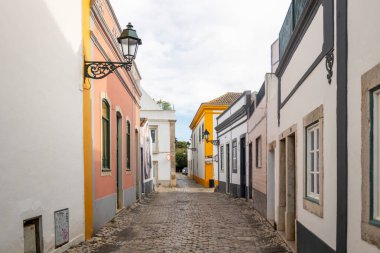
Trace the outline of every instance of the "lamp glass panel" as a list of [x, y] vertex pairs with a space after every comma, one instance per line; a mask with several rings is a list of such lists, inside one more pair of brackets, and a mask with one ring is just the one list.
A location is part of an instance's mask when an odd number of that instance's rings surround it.
[[128, 54], [128, 38], [124, 38], [126, 39], [122, 39], [121, 42], [122, 49], [124, 57], [126, 57]]
[[135, 57], [135, 53], [137, 48], [137, 40], [129, 38], [128, 41], [129, 39], [128, 48], [128, 56], [131, 57]]

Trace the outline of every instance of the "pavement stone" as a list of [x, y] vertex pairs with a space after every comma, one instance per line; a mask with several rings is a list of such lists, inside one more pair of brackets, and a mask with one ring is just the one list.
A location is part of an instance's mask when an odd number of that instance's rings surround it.
[[153, 253], [164, 252], [239, 252], [278, 253], [291, 252], [280, 236], [266, 220], [243, 199], [236, 199], [223, 194], [214, 192], [213, 189], [206, 189], [181, 175], [177, 175], [177, 188], [165, 188], [161, 187], [138, 203], [118, 213], [114, 219], [101, 228], [93, 238], [78, 245], [68, 250], [67, 253], [113, 253], [136, 252], [149, 252]]

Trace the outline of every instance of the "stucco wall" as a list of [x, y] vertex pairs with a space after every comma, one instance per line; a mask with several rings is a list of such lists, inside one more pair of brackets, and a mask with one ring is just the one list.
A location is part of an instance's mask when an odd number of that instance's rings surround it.
[[196, 168], [194, 174], [197, 177], [203, 179], [205, 178], [205, 170], [204, 172], [205, 166], [205, 158], [204, 160], [205, 154], [205, 149], [204, 140], [201, 140], [199, 143], [199, 138], [198, 134], [199, 128], [200, 130], [203, 122], [204, 124], [204, 118], [202, 118], [199, 123], [195, 128], [196, 129], [195, 134], [195, 141], [194, 146], [196, 149], [194, 159], [195, 157]]
[[361, 239], [361, 205], [362, 201], [361, 190], [361, 148], [362, 144], [361, 135], [361, 124], [359, 123], [361, 118], [361, 76], [380, 62], [380, 53], [379, 49], [380, 31], [377, 26], [380, 24], [380, 18], [378, 14], [380, 7], [380, 2], [376, 0], [365, 0], [363, 1], [348, 1], [348, 100], [348, 195], [348, 252], [366, 252], [371, 253], [380, 252], [380, 250], [374, 246], [369, 244]]
[[[279, 134], [295, 124], [297, 128], [296, 137], [296, 219], [313, 233], [327, 243], [331, 248], [335, 249], [336, 239], [336, 156], [336, 76], [333, 76], [331, 85], [328, 84], [325, 62], [324, 58], [312, 72], [281, 110], [281, 124], [279, 128]], [[323, 219], [304, 209], [303, 205], [305, 173], [304, 158], [304, 134], [303, 117], [304, 117], [322, 104], [324, 108], [324, 119], [323, 126], [324, 134], [323, 139], [329, 142], [325, 141], [323, 146], [324, 168], [324, 182]], [[310, 66], [316, 57], [313, 48], [318, 48], [321, 52], [322, 43], [318, 44], [321, 40], [321, 28], [324, 25], [320, 9], [305, 35], [282, 78], [281, 83], [281, 101], [283, 101], [296, 84], [303, 74], [302, 67], [305, 65]], [[276, 207], [278, 207], [278, 195], [276, 198]], [[279, 164], [278, 155], [275, 163]], [[336, 64], [333, 69], [336, 74]], [[278, 171], [276, 166], [277, 178], [278, 181]]]
[[170, 160], [167, 159], [168, 154], [170, 157], [170, 125], [169, 121], [165, 122], [163, 122], [151, 120], [150, 122], [151, 126], [152, 127], [157, 126], [158, 130], [158, 153], [152, 153], [153, 161], [158, 161], [158, 180], [170, 180], [171, 165]]
[[278, 190], [278, 184], [279, 180], [276, 177], [276, 171], [278, 167], [277, 159], [278, 153], [278, 141], [277, 141], [279, 134], [278, 129], [277, 108], [278, 102], [277, 100], [278, 96], [277, 92], [278, 88], [278, 80], [274, 74], [267, 74], [265, 78], [267, 84], [266, 88], [267, 104], [267, 129], [266, 133], [267, 137], [267, 143], [266, 148], [268, 157], [267, 162], [267, 215], [267, 219], [271, 221], [276, 220], [274, 216], [278, 213], [275, 212], [276, 202], [276, 193]]
[[2, 92], [0, 94], [2, 104], [0, 108], [1, 122], [0, 140], [1, 144], [0, 159], [1, 176], [0, 207], [1, 212], [0, 219], [1, 228], [0, 245], [0, 252], [24, 252], [23, 221], [38, 216], [42, 216], [43, 241], [44, 252], [53, 252], [55, 247], [54, 222], [54, 211], [69, 207], [70, 242], [84, 240], [84, 200], [83, 196], [84, 182], [83, 173], [82, 80], [82, 10], [82, 2], [77, 0], [59, 1], [38, 0], [34, 1], [22, 1], [6, 1], [2, 3], [2, 15], [0, 15], [0, 26], [3, 34], [0, 50], [1, 58], [4, 64], [0, 67]]
[[[220, 173], [221, 180], [225, 182], [226, 178], [226, 156], [227, 151], [226, 148], [226, 144], [230, 144], [230, 177], [231, 183], [235, 184], [240, 185], [240, 141], [241, 135], [246, 135], [247, 123], [243, 121], [246, 119], [241, 119], [232, 126], [230, 127], [234, 129], [227, 129], [221, 132], [219, 136], [220, 144], [224, 146], [225, 152], [224, 158], [225, 160], [224, 162], [225, 166], [224, 172]], [[233, 168], [232, 143], [235, 138], [237, 141], [237, 173], [233, 172]], [[246, 173], [248, 176], [248, 171]], [[247, 140], [246, 139], [246, 144], [247, 144]], [[246, 146], [247, 149], [247, 145]]]
[[[128, 72], [124, 69], [119, 69], [105, 78], [98, 80], [91, 80], [91, 84], [93, 100], [92, 109], [93, 133], [94, 192], [94, 219], [101, 219], [113, 217], [115, 213], [114, 208], [106, 207], [101, 200], [111, 199], [116, 192], [117, 171], [119, 170], [121, 190], [119, 189], [121, 208], [127, 202], [123, 201], [126, 190], [132, 190], [136, 184], [135, 175], [137, 166], [136, 155], [138, 151], [135, 147], [137, 137], [133, 126], [139, 125], [139, 116], [137, 110], [140, 98], [140, 93], [139, 86], [135, 82], [139, 77], [134, 71]], [[93, 60], [100, 61], [113, 61], [118, 62], [123, 60], [119, 46], [116, 40], [121, 31], [120, 27], [106, 0], [101, 0], [96, 2], [91, 9], [91, 48]], [[104, 98], [110, 106], [110, 167], [111, 171], [102, 171], [102, 101]], [[121, 142], [119, 148], [119, 153], [121, 157], [119, 161], [120, 165], [117, 169], [117, 115], [121, 116], [121, 136]], [[130, 170], [127, 170], [127, 122], [130, 122]], [[103, 214], [107, 212], [107, 214], [102, 216], [95, 216], [98, 214]], [[106, 203], [112, 203], [110, 200]], [[96, 210], [102, 208], [104, 210]]]
[[[248, 121], [248, 135], [249, 143], [252, 143], [253, 181], [253, 188], [265, 194], [267, 193], [267, 166], [266, 159], [267, 155], [266, 142], [266, 99], [267, 101], [266, 94], [261, 101], [257, 106], [254, 112]], [[256, 138], [261, 138], [261, 167], [257, 167], [256, 150]]]
[[[213, 176], [214, 180], [220, 181], [219, 180], [218, 170], [219, 166], [219, 158], [218, 151], [219, 153], [219, 149], [217, 145], [214, 145], [213, 148], [213, 156], [215, 157], [217, 154], [218, 156], [218, 160], [217, 161], [214, 159], [213, 166]], [[215, 129], [215, 128], [217, 124], [217, 117], [220, 115], [214, 114], [212, 115], [213, 119], [213, 134], [214, 132], [213, 139], [217, 140], [217, 135]]]

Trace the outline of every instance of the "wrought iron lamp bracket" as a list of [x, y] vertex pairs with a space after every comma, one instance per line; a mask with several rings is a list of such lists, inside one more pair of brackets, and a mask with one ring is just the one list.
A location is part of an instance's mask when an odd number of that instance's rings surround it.
[[123, 62], [111, 62], [91, 61], [85, 61], [85, 78], [97, 79], [101, 79], [107, 76], [113, 72], [117, 69], [123, 67], [128, 71], [130, 71], [132, 66], [132, 62], [131, 61]]
[[332, 80], [333, 72], [334, 58], [334, 50], [332, 49], [331, 51], [327, 53], [326, 58], [326, 69], [328, 74], [327, 75], [328, 83], [331, 84]]

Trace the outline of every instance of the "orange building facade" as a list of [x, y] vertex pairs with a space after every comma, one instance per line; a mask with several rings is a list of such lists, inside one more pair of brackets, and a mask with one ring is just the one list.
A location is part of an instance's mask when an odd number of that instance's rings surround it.
[[[141, 92], [140, 87], [140, 76], [135, 63], [130, 71], [120, 68], [104, 78], [99, 80], [91, 79], [91, 97], [92, 141], [92, 161], [93, 205], [92, 209], [93, 221], [93, 231], [97, 230], [114, 217], [117, 211], [134, 203], [138, 195], [137, 182], [139, 135], [140, 117], [139, 113]], [[121, 49], [117, 39], [122, 30], [113, 11], [111, 4], [108, 0], [97, 0], [91, 5], [90, 44], [92, 61], [103, 61], [120, 62], [124, 61]]]

